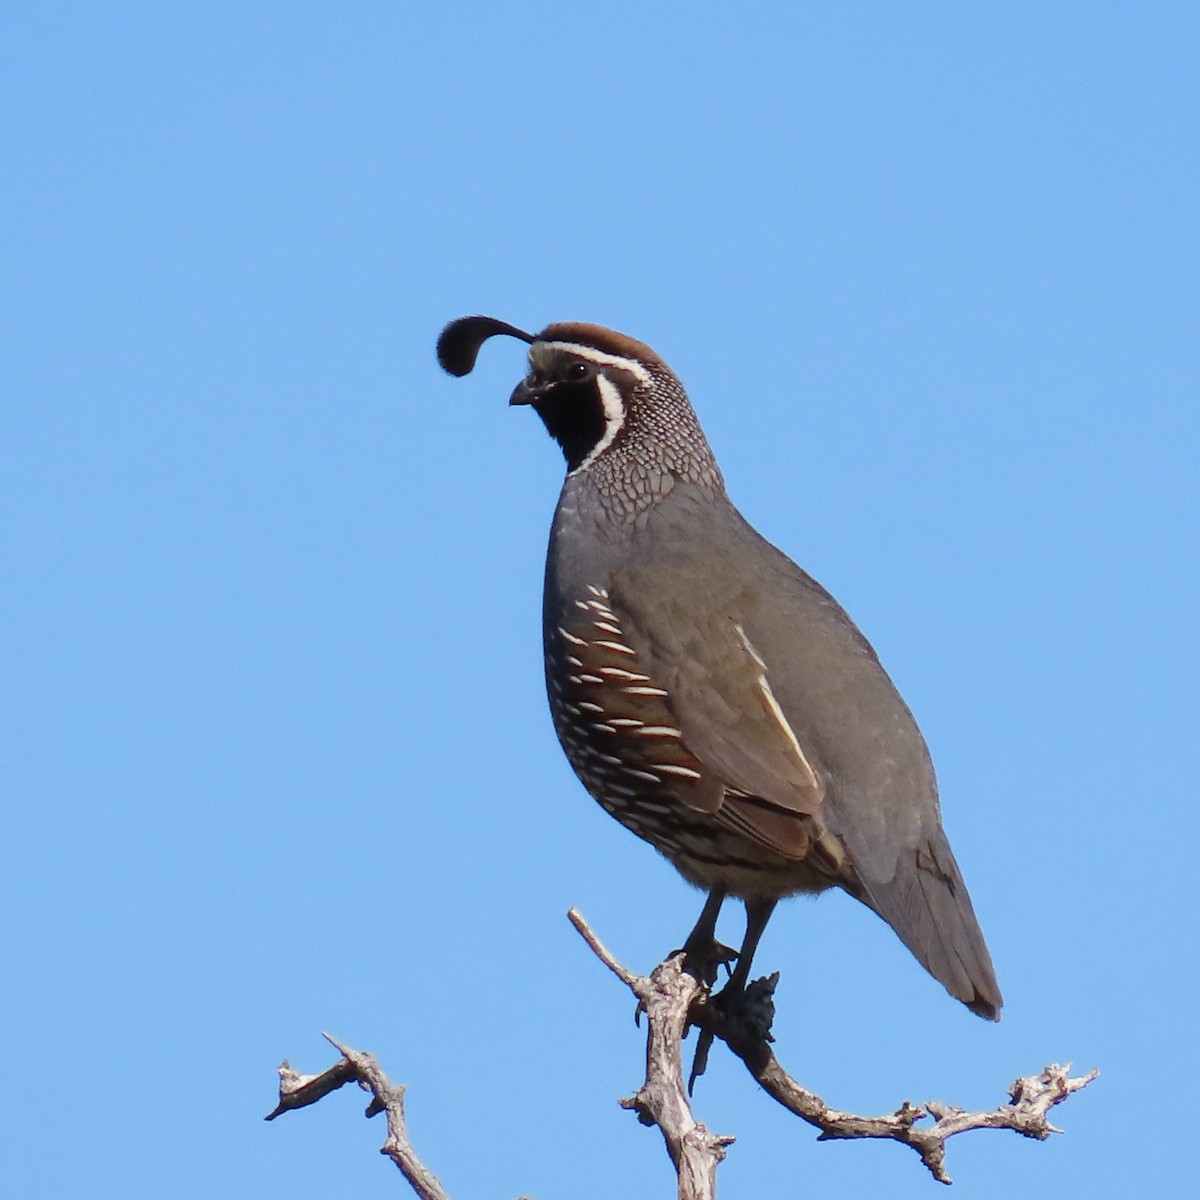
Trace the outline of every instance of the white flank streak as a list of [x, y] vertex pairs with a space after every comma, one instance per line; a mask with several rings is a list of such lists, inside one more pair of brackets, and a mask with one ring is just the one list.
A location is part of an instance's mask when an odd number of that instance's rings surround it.
[[661, 737], [676, 739], [681, 739], [681, 733], [677, 728], [662, 726], [645, 726], [637, 731], [640, 736]]
[[622, 770], [627, 775], [653, 783], [660, 783], [661, 779], [652, 773], [635, 768], [627, 767], [623, 767]]
[[557, 628], [562, 637], [574, 645], [582, 647], [587, 645], [586, 640], [574, 636], [561, 626]]
[[[624, 423], [625, 417], [625, 408], [618, 389], [615, 385], [601, 374], [595, 377], [602, 404], [606, 424], [604, 434], [578, 467], [568, 474], [573, 475], [586, 469], [612, 444]], [[628, 360], [614, 360], [623, 366]]]
[[604, 640], [597, 640], [594, 644], [628, 656], [635, 656], [635, 651], [622, 643]]
[[622, 689], [627, 694], [631, 695], [654, 696], [665, 697], [669, 694], [663, 689], [650, 686], [632, 686]]
[[681, 765], [653, 763], [651, 765], [654, 770], [664, 772], [675, 775], [680, 777], [698, 780], [702, 778], [701, 773], [693, 769]]
[[649, 682], [649, 677], [638, 673], [630, 672], [620, 668], [609, 666], [598, 668], [601, 674], [614, 679], [623, 679], [633, 682]]

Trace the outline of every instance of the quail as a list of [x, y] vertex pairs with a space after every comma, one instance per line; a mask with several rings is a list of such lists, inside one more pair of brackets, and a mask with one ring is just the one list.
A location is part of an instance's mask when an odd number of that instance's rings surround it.
[[746, 933], [729, 988], [744, 986], [758, 941], [779, 898], [840, 887], [882, 917], [932, 976], [975, 1013], [995, 1021], [1003, 1001], [968, 892], [942, 827], [933, 765], [916, 722], [866, 639], [828, 592], [752, 528], [728, 498], [720, 471], [680, 381], [653, 349], [629, 337], [591, 323], [556, 323], [533, 335], [491, 317], [471, 316], [449, 323], [438, 340], [439, 363], [453, 376], [469, 374], [484, 340], [501, 333], [528, 343], [529, 370], [509, 402], [532, 407], [565, 456], [567, 474], [552, 523], [544, 583], [543, 629], [546, 685], [555, 728], [567, 758], [586, 789], [614, 818], [654, 847], [709, 898], [686, 947], [713, 945], [717, 915], [727, 895], [746, 904]]

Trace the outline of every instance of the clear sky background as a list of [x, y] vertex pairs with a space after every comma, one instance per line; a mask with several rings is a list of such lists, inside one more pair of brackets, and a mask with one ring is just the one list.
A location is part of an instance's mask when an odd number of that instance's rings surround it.
[[[392, 1197], [406, 1193], [348, 1092], [268, 1126], [278, 1061], [316, 1070], [333, 1061], [320, 1029], [375, 1052], [408, 1093], [414, 1143], [456, 1198], [671, 1196], [674, 1184], [659, 1138], [616, 1106], [639, 1082], [643, 1047], [628, 997], [566, 924], [576, 904], [626, 963], [646, 970], [687, 934], [701, 898], [583, 794], [554, 743], [540, 676], [540, 571], [562, 463], [534, 417], [504, 404], [524, 365], [519, 344], [492, 342], [466, 382], [439, 373], [432, 344], [449, 318], [482, 311], [533, 329], [560, 318], [602, 321], [651, 343], [684, 378], [742, 511], [839, 597], [871, 638], [922, 723], [939, 768], [946, 821], [995, 957], [1008, 1006], [999, 1027], [975, 1019], [930, 980], [882, 923], [843, 895], [781, 906], [757, 962], [779, 971], [779, 1057], [834, 1104], [868, 1112], [931, 1098], [990, 1108], [1012, 1078], [1065, 1058], [1104, 1077], [1057, 1112], [1068, 1133], [1047, 1146], [987, 1132], [951, 1144], [957, 1196], [1182, 1194], [1194, 1188], [1197, 932], [1196, 508], [1200, 18], [1189, 3], [836, 4], [263, 3], [9, 5], [0, 42], [2, 637], [2, 919], [4, 1086], [0, 1090], [0, 1192], [11, 1197]], [[698, 1116], [738, 1140], [720, 1174], [724, 1197], [938, 1195], [913, 1154], [885, 1143], [819, 1145], [720, 1051], [698, 1092]]]

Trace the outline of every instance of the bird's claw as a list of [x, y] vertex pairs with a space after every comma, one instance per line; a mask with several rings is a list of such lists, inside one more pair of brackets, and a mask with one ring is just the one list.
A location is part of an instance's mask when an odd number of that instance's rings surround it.
[[[715, 1039], [714, 1033], [708, 1028], [700, 1027], [687, 1085], [688, 1095], [693, 1095], [695, 1082], [704, 1074], [707, 1068], [710, 1051]], [[722, 1020], [728, 1019], [736, 1010], [743, 991], [740, 987], [734, 988], [728, 984], [720, 991], [707, 997], [704, 1003], [719, 1014]], [[723, 959], [727, 968], [729, 961]], [[713, 974], [717, 973], [715, 964]], [[708, 980], [709, 986], [713, 980]]]
[[691, 939], [677, 952], [686, 954], [685, 968], [692, 976], [710, 988], [715, 984], [721, 967], [725, 968], [727, 977], [732, 977], [732, 965], [738, 958], [738, 951], [711, 938], [695, 944]]
[[687, 1091], [690, 1098], [694, 1093], [694, 1086], [697, 1079], [704, 1074], [707, 1068], [709, 1053], [715, 1037], [708, 1029], [701, 1029], [699, 1035], [687, 1084]]

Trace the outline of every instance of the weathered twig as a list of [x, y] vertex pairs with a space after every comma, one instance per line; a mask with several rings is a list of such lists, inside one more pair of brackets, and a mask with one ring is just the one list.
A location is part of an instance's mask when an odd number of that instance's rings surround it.
[[371, 1118], [381, 1112], [386, 1113], [388, 1133], [380, 1152], [392, 1160], [422, 1200], [451, 1200], [440, 1183], [416, 1155], [408, 1139], [404, 1111], [404, 1086], [391, 1083], [373, 1055], [344, 1046], [328, 1034], [323, 1034], [342, 1055], [340, 1061], [320, 1075], [308, 1076], [294, 1072], [286, 1060], [279, 1068], [279, 1104], [265, 1119], [272, 1120], [286, 1112], [311, 1105], [352, 1080], [373, 1096], [364, 1114]]
[[[972, 1129], [1008, 1129], [1040, 1141], [1059, 1130], [1046, 1119], [1050, 1109], [1097, 1077], [1098, 1070], [1071, 1079], [1068, 1066], [1050, 1065], [1040, 1075], [1018, 1078], [1009, 1089], [1011, 1102], [988, 1112], [970, 1112], [934, 1101], [919, 1108], [906, 1101], [892, 1114], [869, 1118], [834, 1109], [783, 1071], [769, 1046], [775, 976], [751, 984], [741, 1007], [729, 1013], [707, 1002], [706, 989], [685, 970], [683, 954], [666, 960], [647, 978], [629, 971], [605, 948], [576, 909], [568, 917], [600, 960], [629, 987], [646, 1011], [649, 1023], [646, 1082], [633, 1099], [621, 1103], [636, 1110], [642, 1121], [659, 1125], [680, 1176], [680, 1198], [709, 1197], [712, 1191], [686, 1191], [682, 1161], [693, 1171], [702, 1162], [711, 1178], [731, 1138], [719, 1138], [704, 1131], [700, 1141], [709, 1157], [704, 1159], [681, 1138], [681, 1131], [704, 1128], [695, 1121], [683, 1085], [680, 1041], [690, 1022], [729, 1045], [768, 1094], [790, 1111], [821, 1131], [818, 1140], [886, 1138], [912, 1147], [937, 1181], [952, 1182], [945, 1169], [945, 1142], [951, 1137]], [[933, 1125], [916, 1124], [931, 1116]], [[670, 1053], [661, 1045], [672, 1040]]]
[[643, 1124], [658, 1126], [678, 1175], [680, 1200], [711, 1200], [715, 1195], [715, 1171], [733, 1137], [711, 1133], [694, 1118], [683, 1081], [682, 1066], [682, 1042], [693, 1006], [703, 999], [706, 988], [683, 968], [684, 954], [679, 954], [663, 962], [648, 978], [632, 974], [609, 953], [576, 909], [567, 915], [598, 958], [633, 991], [648, 1019], [645, 1082], [634, 1096], [620, 1101], [622, 1106], [635, 1112]]

